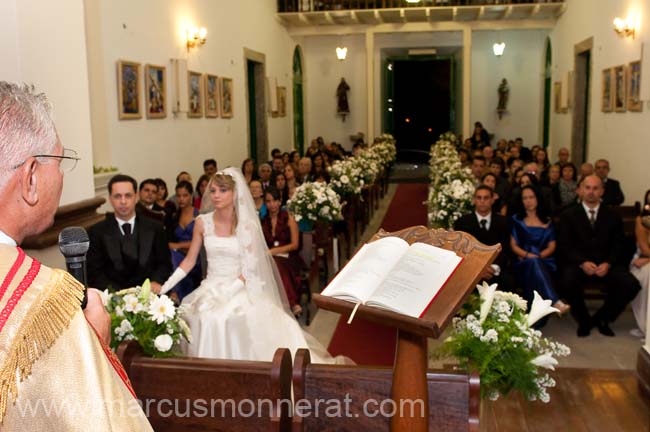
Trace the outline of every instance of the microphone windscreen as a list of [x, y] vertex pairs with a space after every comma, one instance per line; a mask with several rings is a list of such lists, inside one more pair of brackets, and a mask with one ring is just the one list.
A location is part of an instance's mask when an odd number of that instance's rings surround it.
[[85, 229], [81, 227], [66, 227], [59, 233], [59, 246], [61, 253], [65, 256], [74, 256], [85, 255], [89, 248], [89, 238]]

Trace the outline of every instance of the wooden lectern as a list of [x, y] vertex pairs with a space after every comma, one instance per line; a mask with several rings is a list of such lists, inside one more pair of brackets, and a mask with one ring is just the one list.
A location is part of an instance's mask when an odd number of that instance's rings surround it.
[[[438, 338], [455, 314], [464, 303], [479, 280], [484, 269], [494, 261], [501, 249], [500, 245], [490, 246], [483, 245], [468, 233], [442, 230], [430, 230], [423, 226], [415, 226], [391, 233], [380, 230], [370, 241], [389, 236], [400, 237], [409, 243], [422, 242], [455, 252], [464, 259], [421, 318], [417, 318], [373, 307], [359, 306], [354, 319], [362, 319], [379, 324], [397, 328], [398, 334], [394, 365], [391, 397], [398, 404], [403, 400], [424, 400], [426, 409], [422, 417], [395, 416], [391, 420], [391, 431], [428, 432], [428, 410], [427, 365], [428, 361], [427, 348], [427, 338]], [[314, 294], [314, 302], [321, 308], [350, 316], [355, 306], [354, 303], [326, 296]], [[471, 403], [480, 404], [478, 398]]]

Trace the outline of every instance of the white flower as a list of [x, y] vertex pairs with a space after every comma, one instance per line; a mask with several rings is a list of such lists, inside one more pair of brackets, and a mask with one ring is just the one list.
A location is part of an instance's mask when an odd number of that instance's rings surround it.
[[162, 352], [166, 352], [170, 350], [172, 346], [173, 342], [173, 341], [172, 337], [168, 334], [163, 334], [158, 336], [157, 336], [154, 341], [154, 346], [158, 351]]
[[123, 297], [124, 305], [125, 303], [124, 309], [125, 311], [134, 313], [138, 313], [144, 309], [143, 305], [139, 301], [138, 297], [133, 294], [128, 294]]
[[123, 310], [119, 305], [115, 307], [115, 312], [116, 316], [121, 317], [125, 316]]
[[103, 290], [105, 291], [99, 291], [100, 297], [101, 298], [104, 305], [104, 306], [108, 306], [110, 302], [110, 300], [112, 296], [108, 289]]
[[344, 175], [343, 174], [340, 178], [341, 183], [346, 184], [350, 183], [349, 182], [349, 180], [348, 176]]
[[488, 315], [492, 305], [497, 287], [497, 284], [488, 285], [485, 281], [481, 285], [477, 285], [481, 300], [480, 316], [480, 320], [481, 324], [484, 322]]
[[531, 326], [540, 319], [549, 314], [555, 312], [559, 312], [559, 310], [551, 306], [551, 300], [545, 300], [541, 297], [537, 291], [535, 291], [533, 303], [529, 312], [527, 321], [529, 326]]
[[494, 343], [498, 342], [498, 333], [493, 329], [488, 329], [483, 336], [479, 337], [482, 342]]
[[153, 301], [150, 306], [148, 312], [151, 316], [151, 319], [157, 323], [157, 324], [161, 324], [169, 319], [172, 319], [175, 315], [175, 308], [173, 302], [170, 298], [165, 295], [162, 295]]
[[531, 363], [536, 366], [546, 368], [551, 370], [555, 370], [554, 368], [559, 362], [549, 353], [544, 353], [531, 360]]
[[125, 319], [121, 321], [120, 326], [115, 328], [114, 332], [121, 338], [126, 334], [130, 334], [133, 330], [133, 328], [131, 324], [128, 320]]

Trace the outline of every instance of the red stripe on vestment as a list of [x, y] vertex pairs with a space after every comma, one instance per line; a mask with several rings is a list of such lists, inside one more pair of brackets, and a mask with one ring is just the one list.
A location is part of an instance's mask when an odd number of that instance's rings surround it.
[[20, 300], [25, 292], [30, 287], [40, 270], [41, 264], [37, 260], [33, 260], [30, 268], [10, 297], [2, 311], [0, 313], [0, 333], [17, 304]]
[[9, 271], [6, 275], [0, 287], [0, 301], [1, 301], [8, 287], [13, 280], [18, 270], [23, 263], [25, 258], [25, 253], [22, 249], [17, 247], [18, 255], [15, 261]]

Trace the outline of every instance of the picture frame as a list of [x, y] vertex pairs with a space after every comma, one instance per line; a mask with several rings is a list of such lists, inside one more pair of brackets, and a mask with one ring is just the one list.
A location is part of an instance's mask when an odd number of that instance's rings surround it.
[[277, 96], [278, 104], [277, 102], [278, 112], [278, 116], [281, 117], [286, 117], [287, 113], [286, 111], [287, 105], [287, 91], [286, 87], [277, 87]]
[[146, 115], [148, 119], [166, 118], [167, 114], [167, 96], [166, 89], [167, 85], [166, 70], [165, 66], [145, 64], [145, 99]]
[[142, 118], [141, 101], [141, 83], [140, 72], [141, 64], [134, 62], [123, 60], [117, 60], [117, 78], [118, 100], [118, 116], [120, 120], [127, 119], [138, 119]]
[[221, 118], [233, 118], [233, 80], [230, 78], [225, 78], [221, 77], [223, 78], [219, 78], [220, 106], [220, 112]]
[[199, 118], [203, 117], [203, 89], [202, 74], [194, 71], [188, 71], [188, 111], [187, 116], [190, 118]]
[[612, 68], [607, 68], [602, 71], [602, 78], [601, 101], [601, 112], [613, 112], [613, 72]]
[[561, 94], [562, 86], [561, 81], [556, 81], [553, 86], [554, 90], [554, 112], [557, 113], [562, 113], [561, 100]]
[[629, 62], [627, 69], [627, 109], [632, 112], [642, 112], [643, 106], [640, 96], [641, 86], [641, 61]]
[[621, 65], [613, 68], [613, 83], [614, 87], [613, 94], [614, 112], [626, 112], [626, 70], [625, 65]]
[[209, 74], [205, 74], [205, 118], [217, 118], [219, 115], [219, 88], [218, 77], [214, 75]]

